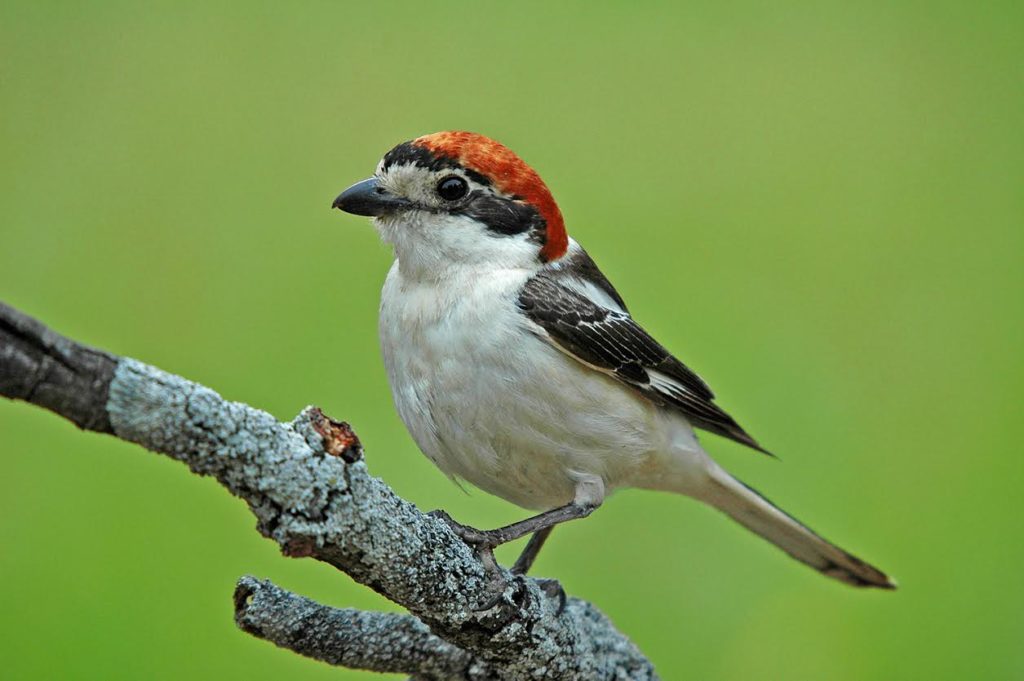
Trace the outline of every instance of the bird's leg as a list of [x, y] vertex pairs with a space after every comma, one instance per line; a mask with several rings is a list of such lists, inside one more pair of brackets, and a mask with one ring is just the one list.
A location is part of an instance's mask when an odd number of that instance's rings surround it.
[[534, 536], [515, 565], [526, 563], [522, 573], [528, 570], [548, 535], [555, 525], [568, 521], [589, 516], [598, 504], [580, 504], [574, 501], [563, 506], [544, 512], [532, 517], [492, 530], [481, 530], [457, 522], [442, 510], [434, 510], [428, 514], [444, 521], [455, 534], [471, 547], [478, 551], [482, 549], [491, 550], [503, 544], [513, 541], [531, 533], [543, 536]]
[[[566, 504], [517, 522], [492, 530], [481, 530], [456, 522], [444, 511], [436, 511], [431, 514], [444, 520], [454, 532], [468, 544], [477, 549], [484, 547], [492, 549], [531, 533], [539, 533], [552, 528], [560, 523], [589, 516], [603, 501], [605, 492], [603, 480], [599, 476], [588, 475], [577, 478], [573, 500]], [[541, 538], [537, 538], [537, 545], [533, 550], [534, 556], [547, 537], [547, 533]]]
[[[435, 511], [429, 514], [444, 521], [452, 530], [477, 553], [490, 582], [488, 589], [491, 595], [476, 609], [482, 611], [492, 608], [500, 601], [507, 585], [493, 554], [493, 548], [531, 533], [535, 533], [510, 571], [521, 580], [532, 564], [538, 552], [556, 524], [588, 516], [597, 505], [581, 505], [573, 502], [566, 505], [500, 528], [488, 531], [478, 530], [455, 521], [444, 511]], [[561, 584], [555, 579], [540, 579], [538, 586], [550, 597], [558, 601], [557, 613], [561, 614], [565, 607], [567, 599]]]
[[[550, 526], [534, 533], [510, 570], [513, 575], [526, 575], [536, 558], [545, 542], [555, 526]], [[550, 578], [537, 578], [538, 586], [550, 597], [558, 600], [557, 614], [561, 614], [566, 605], [567, 599], [565, 592], [558, 580]]]
[[524, 575], [528, 572], [548, 537], [554, 528], [550, 526], [534, 533], [510, 570], [514, 574], [519, 574]]
[[532, 533], [538, 533], [546, 530], [550, 531], [556, 524], [589, 516], [597, 506], [596, 504], [583, 504], [573, 501], [568, 504], [493, 530], [479, 530], [453, 521], [445, 514], [441, 516], [461, 539], [474, 548], [486, 547], [492, 549]]
[[[481, 530], [456, 522], [445, 511], [437, 510], [429, 514], [442, 520], [467, 544], [476, 551], [495, 586], [501, 579], [501, 572], [494, 558], [493, 549], [503, 544], [533, 533], [534, 535], [512, 569], [512, 574], [521, 576], [528, 570], [555, 525], [572, 520], [587, 517], [603, 502], [604, 492], [603, 480], [596, 476], [586, 476], [577, 481], [574, 500], [569, 503], [517, 522], [492, 530]], [[566, 597], [561, 586], [556, 580], [544, 580], [542, 587], [547, 594], [560, 600], [559, 613], [564, 609]], [[485, 610], [494, 605], [503, 593], [503, 589], [494, 600], [481, 609]]]

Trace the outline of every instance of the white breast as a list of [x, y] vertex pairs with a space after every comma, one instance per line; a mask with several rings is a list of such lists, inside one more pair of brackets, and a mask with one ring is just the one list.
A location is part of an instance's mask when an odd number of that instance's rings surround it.
[[396, 260], [383, 289], [380, 322], [382, 350], [397, 410], [422, 451], [442, 470], [519, 505], [542, 510], [570, 502], [579, 476], [600, 475], [608, 491], [628, 483], [654, 453], [667, 449], [665, 416], [660, 410], [614, 380], [571, 359], [535, 335], [515, 305], [518, 292], [532, 272], [518, 269], [458, 272], [441, 280], [425, 282], [404, 278]]

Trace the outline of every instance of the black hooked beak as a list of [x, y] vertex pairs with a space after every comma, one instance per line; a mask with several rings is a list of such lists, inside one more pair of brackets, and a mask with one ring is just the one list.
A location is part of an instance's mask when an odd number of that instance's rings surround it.
[[405, 199], [395, 196], [378, 185], [376, 178], [369, 178], [353, 185], [342, 192], [332, 203], [332, 207], [354, 215], [369, 216], [380, 216], [410, 207], [411, 203]]

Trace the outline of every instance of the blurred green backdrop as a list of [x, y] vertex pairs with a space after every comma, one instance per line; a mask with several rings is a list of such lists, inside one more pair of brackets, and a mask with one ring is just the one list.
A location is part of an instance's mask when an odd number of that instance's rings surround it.
[[[711, 383], [726, 408], [784, 460], [779, 464], [707, 435], [704, 440], [725, 465], [829, 537], [893, 573], [903, 585], [897, 593], [862, 592], [822, 579], [718, 515], [682, 498], [623, 492], [588, 520], [559, 529], [536, 569], [597, 604], [650, 655], [665, 679], [1024, 679], [1024, 550], [1021, 546], [1022, 233], [1024, 210], [1024, 6], [1019, 3], [687, 3], [685, 7], [653, 4], [247, 3], [83, 3], [5, 1], [0, 14], [0, 297], [78, 339], [176, 372], [287, 419], [309, 402], [353, 423], [367, 446], [369, 467], [413, 502], [485, 528], [520, 518], [523, 512], [477, 491], [464, 495], [420, 455], [393, 411], [377, 349], [375, 307], [390, 255], [364, 221], [328, 210], [337, 191], [368, 174], [391, 144], [448, 127], [482, 131], [505, 142], [541, 171], [559, 200], [569, 226], [619, 287], [639, 319]], [[369, 678], [299, 658], [234, 629], [230, 593], [238, 576], [251, 572], [333, 605], [387, 609], [388, 603], [325, 565], [285, 558], [257, 533], [243, 504], [174, 463], [108, 437], [89, 435], [34, 407], [0, 404], [0, 676], [7, 678]]]

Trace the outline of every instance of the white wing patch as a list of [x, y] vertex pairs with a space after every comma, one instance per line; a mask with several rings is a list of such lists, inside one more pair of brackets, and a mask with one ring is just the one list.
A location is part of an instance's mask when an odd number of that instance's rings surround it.
[[578, 258], [590, 259], [576, 240], [570, 237], [566, 256], [550, 264], [552, 270], [565, 272], [558, 282], [574, 291], [590, 301], [604, 308], [628, 314], [626, 310], [608, 293], [592, 282], [571, 273], [571, 268]]
[[627, 313], [610, 295], [591, 282], [575, 277], [565, 277], [560, 283], [582, 295], [591, 301], [602, 307], [619, 312]]
[[682, 384], [669, 376], [651, 368], [647, 368], [646, 372], [649, 378], [649, 382], [653, 390], [657, 392], [670, 395], [678, 398], [684, 395], [692, 394], [692, 391]]

